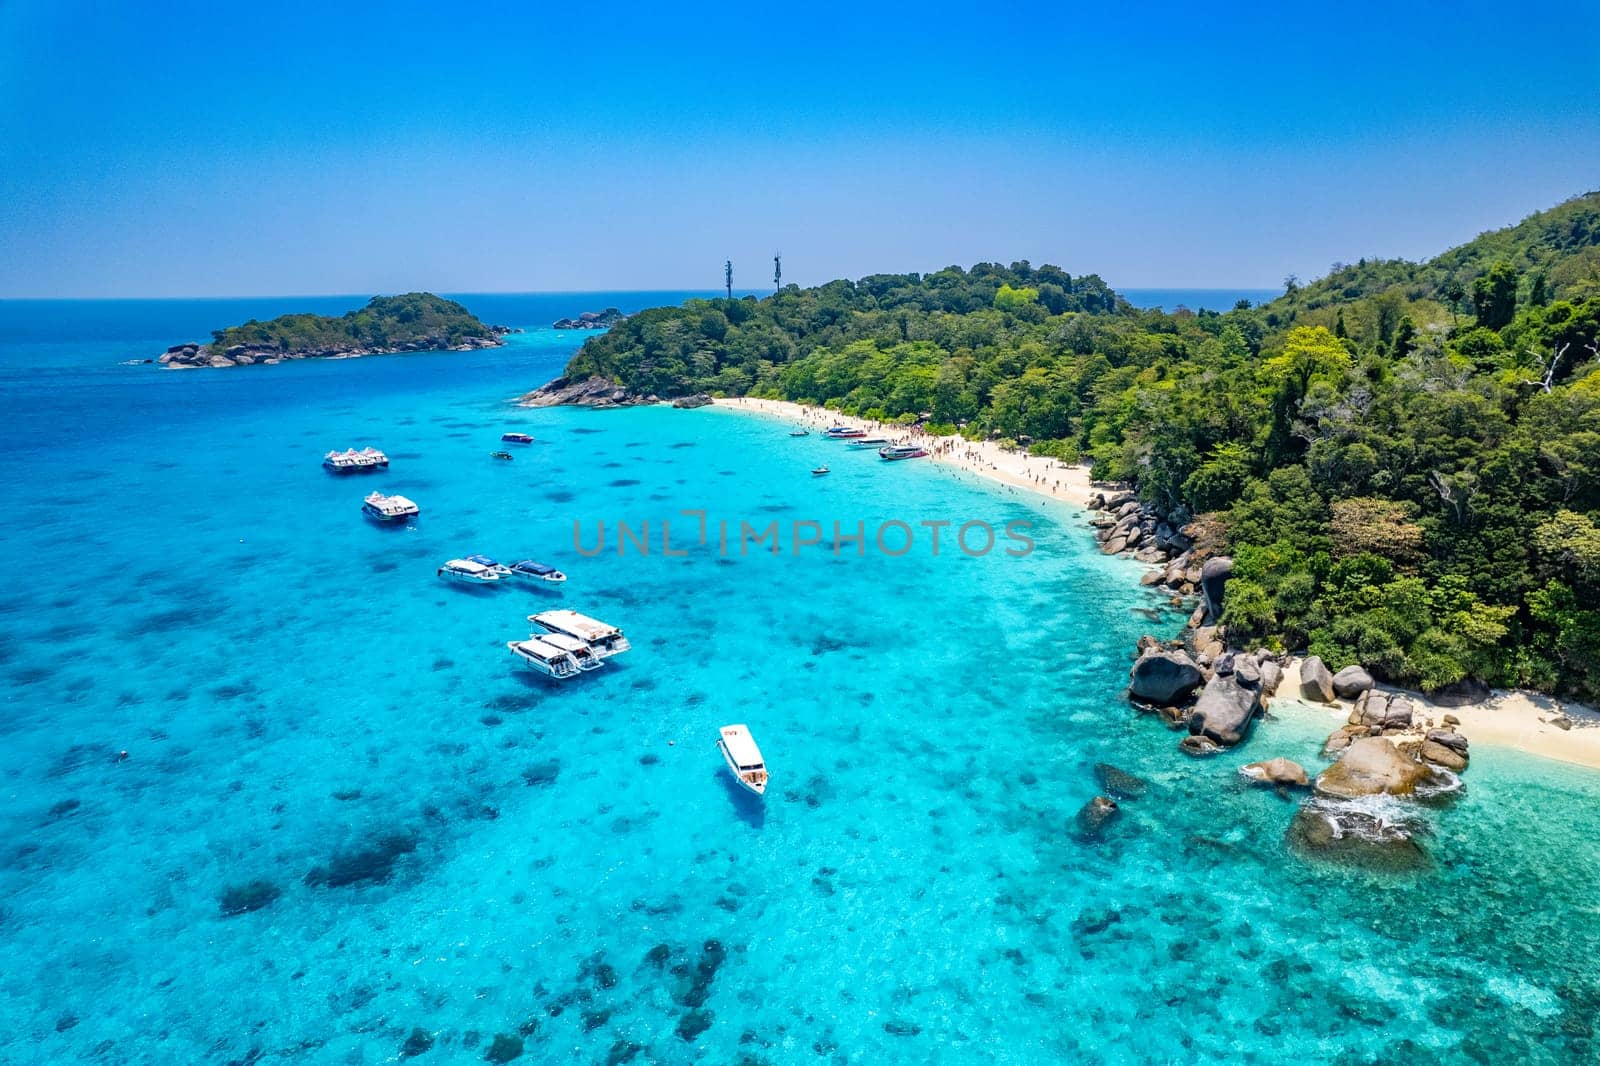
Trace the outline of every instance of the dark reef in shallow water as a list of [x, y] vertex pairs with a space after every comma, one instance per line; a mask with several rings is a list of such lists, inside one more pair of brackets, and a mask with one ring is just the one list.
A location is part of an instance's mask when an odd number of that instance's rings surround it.
[[223, 916], [234, 916], [262, 909], [280, 898], [282, 893], [279, 887], [268, 881], [259, 879], [240, 885], [230, 886], [223, 891], [219, 898], [219, 908]]
[[315, 867], [305, 876], [305, 883], [312, 886], [342, 887], [362, 883], [382, 883], [390, 877], [395, 866], [402, 857], [415, 851], [419, 840], [414, 832], [404, 831], [381, 834], [357, 850], [335, 853], [326, 864]]

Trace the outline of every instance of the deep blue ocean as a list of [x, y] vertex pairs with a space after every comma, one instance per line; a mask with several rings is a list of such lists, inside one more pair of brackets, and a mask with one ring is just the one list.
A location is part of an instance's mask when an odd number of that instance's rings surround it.
[[[1137, 587], [1138, 566], [1098, 555], [1082, 514], [924, 463], [885, 464], [761, 418], [712, 410], [518, 410], [507, 401], [554, 376], [582, 336], [544, 328], [556, 317], [615, 304], [629, 311], [683, 294], [462, 297], [484, 319], [528, 328], [499, 349], [187, 372], [118, 364], [248, 317], [352, 306], [338, 298], [0, 304], [0, 542], [10, 575], [0, 596], [0, 1062], [178, 1064], [473, 1062], [518, 1050], [527, 1063], [1596, 1062], [1600, 1001], [1600, 775], [1504, 751], [1478, 748], [1455, 803], [1429, 813], [1431, 870], [1399, 879], [1303, 862], [1284, 847], [1294, 802], [1242, 785], [1239, 764], [1281, 754], [1315, 769], [1328, 722], [1274, 717], [1241, 749], [1198, 763], [1121, 698], [1135, 638], [1176, 632], [1183, 618]], [[503, 642], [528, 635], [527, 613], [559, 603], [623, 626], [635, 647], [596, 673], [558, 686], [516, 670]], [[440, 562], [470, 552], [554, 562], [571, 576], [562, 590], [463, 590], [435, 578]], [[931, 553], [920, 521], [1031, 522], [1031, 555]], [[902, 520], [920, 534], [905, 556], [788, 547], [795, 520], [869, 529]], [[714, 746], [720, 724], [748, 722], [773, 772], [764, 801], [733, 788]], [[1098, 840], [1074, 832], [1102, 761], [1149, 783]], [[700, 544], [689, 511], [785, 531], [782, 555]], [[342, 479], [320, 469], [325, 450], [370, 444], [392, 455], [388, 472]], [[358, 510], [371, 487], [412, 496], [423, 515], [405, 528], [375, 527]], [[616, 553], [616, 522], [651, 526], [652, 554]], [[489, 458], [512, 427], [539, 438], [508, 463]], [[258, 910], [226, 915], [222, 902], [251, 884]], [[659, 554], [662, 521], [683, 557]]]

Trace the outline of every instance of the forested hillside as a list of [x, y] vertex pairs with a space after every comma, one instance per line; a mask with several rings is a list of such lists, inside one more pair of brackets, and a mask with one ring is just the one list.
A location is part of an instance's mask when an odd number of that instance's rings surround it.
[[1421, 263], [1370, 261], [1342, 268], [1261, 308], [1195, 314], [1134, 311], [1097, 278], [1022, 263], [788, 288], [768, 299], [700, 300], [643, 313], [585, 344], [568, 367], [569, 376], [601, 374], [640, 394], [751, 393], [825, 404], [854, 413], [1013, 440], [1039, 453], [1091, 460], [1096, 476], [1134, 481], [1143, 497], [1236, 557], [1226, 621], [1237, 644], [1261, 640], [1365, 665], [1387, 680], [1434, 690], [1469, 678], [1600, 696], [1600, 196], [1591, 193]]

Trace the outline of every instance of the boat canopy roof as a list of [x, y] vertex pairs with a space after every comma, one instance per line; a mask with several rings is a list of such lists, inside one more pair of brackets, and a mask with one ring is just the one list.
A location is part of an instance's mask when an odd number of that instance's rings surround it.
[[511, 564], [512, 569], [543, 576], [557, 572], [555, 567], [529, 560], [522, 560]]
[[488, 567], [471, 560], [456, 559], [448, 561], [445, 565], [448, 568], [454, 569], [474, 574], [480, 573], [488, 570]]
[[547, 633], [531, 639], [536, 639], [566, 651], [572, 651], [593, 652], [588, 644], [580, 639], [564, 633]]
[[493, 559], [483, 554], [475, 554], [467, 557], [466, 561], [477, 564], [484, 567], [492, 567], [497, 565]]
[[516, 649], [545, 661], [553, 661], [568, 657], [567, 651], [540, 638], [532, 637], [515, 643]]
[[756, 769], [764, 766], [764, 761], [761, 753], [744, 724], [721, 726], [721, 736], [729, 754], [741, 769]]
[[530, 620], [538, 624], [562, 630], [587, 641], [595, 641], [620, 634], [620, 630], [613, 626], [571, 610], [555, 610], [530, 616]]

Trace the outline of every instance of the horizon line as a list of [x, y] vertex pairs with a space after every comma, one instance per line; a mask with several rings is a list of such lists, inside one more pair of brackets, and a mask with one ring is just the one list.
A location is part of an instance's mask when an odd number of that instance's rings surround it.
[[[725, 290], [718, 288], [560, 289], [451, 290], [426, 288], [386, 291], [273, 293], [268, 292], [189, 295], [0, 295], [0, 302], [143, 302], [266, 299], [370, 299], [377, 296], [399, 295], [405, 292], [426, 292], [446, 297], [495, 296], [578, 296], [587, 295], [722, 294]], [[1143, 284], [1111, 287], [1115, 293], [1163, 291], [1178, 291], [1200, 293], [1277, 292], [1284, 286], [1280, 285], [1216, 285]], [[769, 286], [760, 288], [734, 288], [735, 297], [770, 295], [775, 291]], [[838, 280], [856, 281], [861, 279], [831, 279], [815, 285], [800, 285], [801, 290], [818, 288]]]

